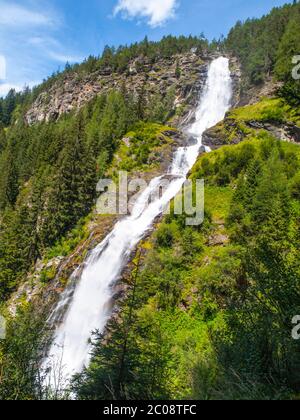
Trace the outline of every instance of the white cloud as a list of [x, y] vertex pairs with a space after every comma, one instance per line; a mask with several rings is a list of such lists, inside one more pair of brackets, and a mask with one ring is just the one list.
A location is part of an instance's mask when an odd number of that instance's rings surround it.
[[[48, 76], [60, 66], [68, 61], [71, 63], [81, 61], [81, 58], [77, 52], [71, 40], [65, 41], [64, 32], [68, 29], [62, 9], [54, 5], [48, 0], [0, 0], [0, 96], [5, 96], [11, 88], [20, 91], [26, 85], [31, 87]], [[2, 57], [5, 57], [6, 76], [4, 79], [4, 63]]]
[[11, 27], [37, 26], [51, 26], [57, 23], [57, 18], [50, 13], [43, 13], [39, 11], [35, 11], [25, 7], [17, 4], [0, 1], [0, 25]]
[[153, 27], [161, 26], [168, 20], [175, 17], [175, 13], [177, 6], [177, 0], [118, 0], [118, 3], [114, 10], [114, 14], [123, 13], [125, 17], [130, 18], [148, 18], [148, 24]]

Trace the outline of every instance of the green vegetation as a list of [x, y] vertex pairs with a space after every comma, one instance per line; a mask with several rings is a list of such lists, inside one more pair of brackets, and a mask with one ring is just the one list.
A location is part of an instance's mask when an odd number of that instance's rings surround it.
[[47, 337], [47, 333], [45, 326], [46, 308], [41, 308], [38, 310], [26, 304], [20, 307], [16, 317], [8, 319], [6, 340], [0, 340], [0, 400], [28, 400], [41, 399], [42, 379], [38, 374], [38, 367], [42, 359], [42, 353]]
[[300, 13], [300, 8], [298, 2], [298, 8], [294, 10], [294, 13], [291, 18], [284, 34], [279, 45], [277, 60], [275, 68], [276, 73], [280, 80], [284, 81], [284, 86], [281, 91], [281, 93], [292, 105], [299, 105], [300, 101], [300, 95], [299, 78], [298, 81], [293, 80], [291, 76], [294, 68], [298, 61], [296, 62], [292, 59], [287, 60], [287, 57], [295, 57], [299, 56], [300, 34], [299, 35]]
[[119, 318], [109, 322], [109, 342], [102, 343], [102, 337], [95, 337], [94, 357], [90, 368], [75, 378], [74, 388], [80, 399], [138, 398], [160, 399], [165, 398], [226, 399], [277, 399], [292, 398], [299, 393], [299, 345], [291, 339], [292, 319], [298, 308], [300, 293], [298, 281], [300, 272], [299, 260], [300, 206], [293, 187], [299, 184], [300, 152], [297, 146], [279, 142], [269, 137], [246, 141], [236, 146], [225, 147], [199, 159], [191, 177], [207, 179], [205, 224], [197, 228], [186, 227], [182, 216], [167, 216], [157, 230], [146, 258], [133, 272], [130, 282], [131, 290], [122, 306]]
[[227, 113], [226, 118], [212, 129], [213, 136], [217, 138], [220, 144], [229, 144], [236, 143], [247, 138], [251, 139], [254, 137], [264, 138], [267, 131], [260, 127], [259, 123], [268, 123], [275, 126], [279, 126], [286, 123], [300, 127], [300, 107], [292, 106], [286, 102], [283, 98], [263, 98], [255, 104], [234, 109]]
[[[61, 117], [58, 121], [28, 126], [24, 123], [24, 113], [39, 94], [46, 91], [56, 82], [61, 83], [66, 73], [75, 72], [78, 78], [97, 71], [106, 74], [127, 73], [130, 61], [134, 60], [138, 71], [143, 73], [144, 65], [161, 59], [176, 60], [178, 54], [194, 50], [200, 57], [208, 51], [225, 50], [238, 57], [242, 65], [245, 90], [276, 76], [284, 84], [276, 98], [262, 98], [257, 104], [232, 110], [214, 130], [216, 135], [226, 146], [199, 158], [190, 175], [191, 179], [205, 179], [205, 222], [199, 227], [185, 226], [185, 216], [166, 215], [151, 238], [141, 244], [134, 260], [132, 274], [125, 280], [128, 284], [127, 297], [120, 301], [120, 314], [109, 322], [108, 335], [104, 337], [95, 332], [92, 364], [74, 379], [71, 390], [81, 399], [298, 399], [300, 391], [299, 342], [291, 340], [292, 318], [299, 312], [300, 290], [299, 246], [300, 242], [300, 150], [298, 145], [276, 141], [267, 131], [253, 128], [251, 121], [279, 124], [290, 122], [300, 128], [300, 103], [299, 82], [292, 78], [292, 57], [299, 54], [300, 4], [296, 2], [274, 10], [265, 17], [237, 23], [226, 40], [209, 42], [203, 37], [166, 37], [158, 42], [145, 41], [118, 49], [106, 47], [101, 57], [89, 57], [84, 63], [66, 67], [63, 73], [56, 73], [37, 88], [19, 93], [11, 91], [5, 99], [0, 99], [0, 308], [8, 320], [7, 339], [0, 341], [0, 399], [41, 399], [43, 395], [39, 368], [47, 336], [44, 322], [48, 311], [41, 301], [32, 306], [23, 301], [15, 317], [8, 315], [7, 303], [12, 294], [23, 283], [39, 260], [45, 263], [38, 280], [45, 286], [54, 279], [57, 270], [50, 260], [60, 256], [68, 256], [89, 237], [98, 178], [116, 175], [118, 170], [154, 172], [172, 146], [172, 118], [184, 111], [185, 104], [174, 111], [175, 92], [172, 86], [164, 97], [160, 94], [148, 100], [146, 85], [135, 98], [123, 87], [94, 99], [79, 111]], [[174, 76], [180, 81], [181, 71], [178, 60]]]
[[256, 104], [233, 110], [229, 113], [229, 117], [239, 122], [255, 120], [253, 121], [261, 121], [281, 123], [288, 122], [292, 122], [299, 126], [300, 126], [300, 107], [293, 107], [286, 103], [283, 99], [277, 98], [270, 99], [262, 98], [263, 99]]
[[[140, 111], [141, 106], [144, 102], [143, 94], [135, 98], [125, 91], [120, 92], [114, 91], [107, 95], [98, 97], [82, 109], [78, 115], [74, 113], [62, 118], [56, 123], [46, 123], [28, 127], [21, 120], [1, 132], [0, 165], [0, 294], [3, 300], [15, 289], [37, 260], [45, 256], [68, 255], [85, 235], [84, 228], [84, 219], [93, 208], [96, 192], [96, 184], [112, 164], [114, 155], [117, 150], [122, 158], [120, 165], [114, 160], [113, 169], [144, 169], [146, 165], [155, 166], [159, 158], [158, 154], [172, 141], [162, 134], [168, 127], [157, 124], [164, 121], [167, 115], [172, 115], [173, 102], [163, 103], [164, 113], [154, 119], [149, 111], [159, 107], [159, 99], [144, 107], [142, 117]], [[133, 130], [130, 135], [131, 148], [120, 141], [129, 129]], [[69, 232], [77, 226], [77, 231]]]
[[114, 159], [112, 166], [114, 173], [121, 170], [128, 171], [148, 169], [154, 168], [161, 163], [163, 156], [163, 151], [174, 141], [169, 137], [168, 137], [163, 133], [169, 130], [174, 130], [169, 127], [154, 123], [140, 122], [134, 126], [130, 132], [126, 134], [121, 145], [118, 150]]

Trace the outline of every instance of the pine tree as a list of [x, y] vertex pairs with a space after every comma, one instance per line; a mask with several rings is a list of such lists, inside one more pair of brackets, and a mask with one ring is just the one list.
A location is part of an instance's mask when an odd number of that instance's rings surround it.
[[4, 102], [3, 111], [3, 123], [7, 126], [10, 124], [12, 115], [17, 103], [16, 98], [16, 91], [13, 89], [11, 89], [7, 95]]
[[[1, 122], [0, 124], [0, 155], [1, 153], [5, 148], [6, 144], [6, 137], [5, 132], [3, 127], [1, 127]], [[0, 120], [1, 121], [1, 118]]]
[[0, 207], [4, 208], [7, 205], [14, 206], [16, 202], [19, 192], [19, 183], [18, 170], [15, 161], [14, 149], [10, 145], [8, 149], [3, 157], [4, 162], [2, 170], [3, 171], [2, 175], [0, 179]]
[[70, 228], [72, 228], [81, 217], [85, 216], [92, 206], [95, 195], [96, 183], [96, 170], [95, 159], [92, 155], [92, 148], [85, 145], [85, 127], [82, 113], [78, 115], [73, 125], [73, 127], [66, 139], [66, 144], [61, 154], [59, 164], [59, 170], [53, 181], [52, 189], [46, 211], [46, 216], [43, 228], [43, 235], [45, 243], [52, 244], [56, 238], [63, 236]]
[[[300, 82], [293, 77], [295, 77], [293, 70], [299, 61], [295, 62], [293, 59], [299, 56], [300, 35], [299, 31], [300, 19], [300, 7], [299, 7], [289, 24], [285, 33], [280, 43], [278, 51], [278, 58], [275, 69], [279, 78], [285, 82], [284, 86], [281, 90], [281, 94], [293, 105], [300, 105]], [[299, 69], [297, 75], [299, 74]]]

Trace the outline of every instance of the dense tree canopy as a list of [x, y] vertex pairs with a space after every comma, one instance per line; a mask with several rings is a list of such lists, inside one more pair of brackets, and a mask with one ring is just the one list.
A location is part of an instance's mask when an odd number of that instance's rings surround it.
[[0, 290], [2, 295], [13, 288], [17, 281], [43, 253], [47, 247], [51, 246], [74, 226], [80, 218], [88, 214], [93, 204], [96, 190], [97, 175], [103, 174], [121, 137], [135, 120], [131, 105], [127, 107], [127, 99], [117, 92], [113, 92], [106, 97], [99, 97], [78, 115], [71, 115], [62, 119], [59, 123], [44, 124], [31, 127], [26, 127], [21, 120], [1, 135], [0, 172], [0, 207], [1, 211], [0, 228]]
[[300, 17], [300, 4], [295, 0], [293, 4], [289, 4], [279, 8], [275, 8], [267, 15], [260, 19], [250, 19], [243, 23], [239, 21], [230, 32], [225, 42], [226, 48], [239, 58], [243, 67], [245, 83], [249, 86], [249, 84], [260, 84], [268, 77], [275, 72], [279, 79], [285, 82], [285, 86], [281, 93], [287, 98], [294, 102], [299, 102], [299, 84], [292, 78], [293, 60], [294, 55], [299, 55], [300, 41], [299, 33]]

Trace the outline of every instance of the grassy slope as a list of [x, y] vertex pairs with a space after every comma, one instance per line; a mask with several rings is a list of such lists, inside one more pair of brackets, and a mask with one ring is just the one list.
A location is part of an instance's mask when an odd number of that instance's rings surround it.
[[233, 110], [229, 113], [229, 117], [231, 117], [239, 122], [252, 120], [261, 121], [293, 122], [295, 125], [300, 126], [300, 109], [294, 108], [287, 104], [284, 100], [276, 98], [271, 99], [265, 98], [256, 104], [240, 108]]
[[251, 138], [255, 135], [257, 135], [257, 130], [251, 128], [247, 123], [251, 121], [275, 123], [291, 123], [300, 128], [300, 109], [289, 105], [282, 99], [275, 98], [264, 98], [256, 104], [235, 109], [234, 109], [227, 114], [225, 120], [216, 125], [212, 130], [213, 133], [222, 140], [224, 144], [233, 144], [238, 138], [238, 141], [247, 137]]
[[129, 172], [136, 171], [147, 171], [157, 169], [162, 162], [162, 158], [165, 151], [170, 150], [170, 146], [175, 142], [172, 138], [166, 136], [164, 133], [168, 131], [174, 131], [174, 128], [154, 123], [139, 123], [133, 130], [124, 136], [125, 141], [123, 140], [116, 154], [113, 162], [109, 171], [109, 175], [115, 176], [118, 171], [125, 171]]
[[[218, 185], [218, 178], [209, 175], [209, 182], [205, 191], [205, 209], [207, 216], [204, 226], [198, 230], [180, 226], [180, 222], [165, 220], [159, 228], [140, 280], [141, 288], [144, 281], [150, 279], [159, 289], [163, 288], [170, 278], [177, 283], [175, 294], [179, 294], [175, 307], [173, 302], [162, 310], [160, 294], [149, 290], [149, 300], [140, 310], [138, 317], [146, 317], [153, 322], [158, 322], [165, 338], [168, 342], [173, 359], [169, 366], [167, 389], [171, 398], [218, 398], [218, 382], [220, 374], [214, 347], [211, 340], [211, 335], [224, 334], [226, 330], [225, 318], [228, 299], [236, 286], [235, 282], [241, 269], [240, 246], [229, 240], [230, 232], [226, 224], [230, 211], [231, 202], [237, 179], [233, 176], [229, 185], [223, 186]], [[229, 150], [239, 153], [245, 145], [253, 145], [258, 152], [261, 140], [254, 138], [239, 145], [227, 147], [212, 153], [209, 157], [204, 156], [199, 159], [192, 173], [192, 177], [203, 177], [202, 163], [208, 159], [212, 163], [224, 158]], [[283, 150], [300, 155], [298, 146], [284, 143]], [[166, 236], [171, 238], [168, 246], [163, 240]], [[220, 394], [222, 399], [226, 393], [224, 389], [224, 394]], [[220, 234], [223, 238], [217, 242]], [[216, 244], [212, 241], [217, 238]]]

